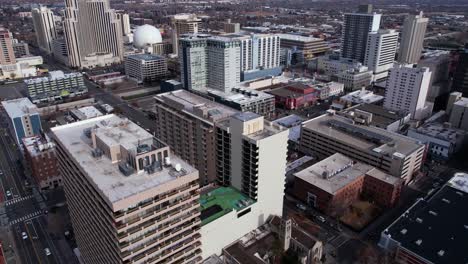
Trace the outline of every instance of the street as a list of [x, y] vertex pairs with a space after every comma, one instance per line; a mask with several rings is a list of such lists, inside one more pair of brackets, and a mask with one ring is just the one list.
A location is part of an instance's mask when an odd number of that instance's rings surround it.
[[[2, 112], [1, 114], [0, 145], [0, 196], [5, 212], [1, 217], [1, 224], [4, 230], [8, 230], [13, 238], [10, 245], [5, 245], [8, 249], [12, 250], [15, 255], [20, 257], [21, 263], [29, 263], [33, 264], [42, 263], [63, 263], [61, 256], [61, 252], [56, 249], [56, 240], [52, 239], [47, 230], [46, 206], [41, 196], [35, 188], [33, 180], [28, 178], [25, 173], [21, 163], [21, 155], [13, 137], [9, 133], [6, 113]], [[50, 255], [46, 254], [46, 248], [50, 250]]]

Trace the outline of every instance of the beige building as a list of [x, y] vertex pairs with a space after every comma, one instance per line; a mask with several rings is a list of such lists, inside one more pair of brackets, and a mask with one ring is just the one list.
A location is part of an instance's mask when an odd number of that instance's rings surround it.
[[57, 127], [51, 128], [57, 144], [57, 152], [60, 170], [63, 176], [65, 192], [78, 247], [85, 263], [199, 263], [201, 259], [199, 194], [198, 171], [176, 156], [172, 155], [169, 148], [143, 129], [132, 122], [114, 115], [107, 115]]
[[107, 66], [116, 63], [120, 63], [123, 59], [123, 41], [121, 21], [114, 10], [110, 8], [109, 0], [85, 0], [75, 1], [67, 0], [66, 3], [63, 28], [66, 41], [70, 66], [80, 68], [90, 68]]
[[419, 15], [409, 15], [404, 21], [398, 57], [398, 62], [403, 63], [409, 63], [413, 64], [419, 61], [421, 56], [425, 34], [429, 19], [423, 17], [423, 13], [421, 11]]
[[237, 111], [225, 106], [184, 90], [178, 90], [178, 91], [161, 94], [155, 97], [156, 103], [155, 107], [156, 125], [155, 136], [170, 146], [174, 153], [190, 163], [199, 170], [201, 186], [216, 180], [215, 155], [214, 128], [214, 124], [218, 121], [237, 113]]
[[181, 35], [186, 34], [191, 34], [198, 33], [199, 27], [201, 23], [201, 19], [200, 19], [194, 14], [176, 14], [172, 19], [172, 30], [173, 52], [178, 55], [179, 47], [179, 39]]
[[303, 152], [323, 158], [339, 153], [375, 167], [393, 176], [402, 178], [407, 183], [412, 180], [413, 175], [420, 171], [425, 147], [414, 139], [381, 129], [357, 124], [353, 121], [344, 117], [336, 115], [332, 112], [329, 113], [303, 123], [301, 132], [300, 147]]
[[41, 50], [49, 54], [51, 53], [53, 48], [52, 44], [53, 40], [57, 38], [57, 34], [55, 24], [53, 11], [48, 8], [44, 6], [40, 6], [39, 8], [34, 8], [32, 11], [32, 18], [37, 40], [38, 45]]

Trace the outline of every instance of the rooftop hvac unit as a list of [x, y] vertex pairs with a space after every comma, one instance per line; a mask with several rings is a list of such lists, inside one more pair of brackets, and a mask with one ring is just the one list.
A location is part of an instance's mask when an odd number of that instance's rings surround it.
[[99, 158], [103, 155], [103, 151], [100, 149], [96, 148], [91, 151], [93, 157], [95, 158]]
[[166, 166], [172, 165], [171, 164], [171, 162], [170, 157], [165, 157], [164, 162]]
[[181, 164], [179, 163], [177, 163], [177, 165], [176, 163], [174, 167], [177, 172], [180, 172], [182, 168]]

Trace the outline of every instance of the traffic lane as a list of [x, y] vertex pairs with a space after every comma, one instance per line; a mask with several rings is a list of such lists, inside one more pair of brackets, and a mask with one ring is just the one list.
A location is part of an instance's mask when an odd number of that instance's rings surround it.
[[29, 221], [22, 222], [23, 227], [26, 231], [28, 235], [28, 240], [30, 241], [32, 250], [33, 250], [36, 262], [37, 263], [43, 264], [48, 263], [48, 259], [45, 253], [44, 248], [42, 241], [43, 238], [39, 236], [31, 220], [27, 220]]
[[[2, 173], [2, 175], [0, 175], [2, 182], [4, 190], [5, 190], [6, 200], [10, 200], [14, 199], [15, 195], [19, 197], [19, 196], [24, 193], [21, 191], [21, 187], [20, 187], [15, 179], [14, 175], [13, 175], [15, 171], [12, 169], [12, 165], [9, 161], [7, 157], [8, 155], [5, 149], [5, 146], [2, 146], [0, 152], [0, 169]], [[2, 140], [0, 138], [0, 145], [4, 145]], [[7, 195], [7, 193], [9, 194], [11, 195]]]
[[40, 238], [41, 238], [42, 244], [44, 249], [47, 248], [50, 250], [51, 255], [47, 256], [48, 263], [61, 263], [60, 259], [62, 259], [60, 252], [54, 243], [54, 241], [50, 236], [48, 232], [45, 227], [46, 227], [46, 223], [45, 216], [39, 216], [41, 217], [34, 218], [32, 221], [34, 227], [37, 231]]
[[[23, 222], [21, 222], [15, 225], [14, 224], [15, 233], [15, 237], [17, 246], [18, 253], [25, 263], [29, 263], [34, 264], [39, 263], [37, 254], [34, 248]], [[23, 239], [23, 232], [26, 232], [27, 237]]]
[[2, 166], [8, 168], [8, 171], [13, 184], [15, 186], [16, 192], [19, 196], [23, 196], [27, 195], [28, 191], [26, 189], [23, 185], [26, 178], [23, 171], [18, 169], [19, 164], [19, 160], [17, 151], [17, 147], [15, 147], [14, 143], [9, 136], [5, 137], [4, 135], [0, 135], [0, 142], [2, 145], [2, 160], [3, 158]]

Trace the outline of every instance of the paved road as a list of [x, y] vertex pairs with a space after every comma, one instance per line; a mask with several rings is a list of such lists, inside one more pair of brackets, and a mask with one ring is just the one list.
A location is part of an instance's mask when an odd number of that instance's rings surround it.
[[[50, 236], [47, 231], [47, 222], [45, 214], [45, 205], [37, 191], [32, 190], [33, 182], [25, 176], [22, 166], [18, 161], [21, 156], [14, 140], [8, 130], [8, 124], [6, 121], [6, 114], [2, 111], [0, 115], [0, 151], [0, 196], [4, 198], [3, 205], [5, 208], [5, 214], [1, 218], [1, 224], [8, 226], [13, 235], [16, 248], [16, 253], [20, 258], [22, 264], [59, 263], [64, 263], [61, 257], [61, 253], [57, 249], [55, 242]], [[52, 254], [46, 257], [45, 248], [49, 248]], [[23, 231], [27, 234], [27, 238], [23, 235]]]

